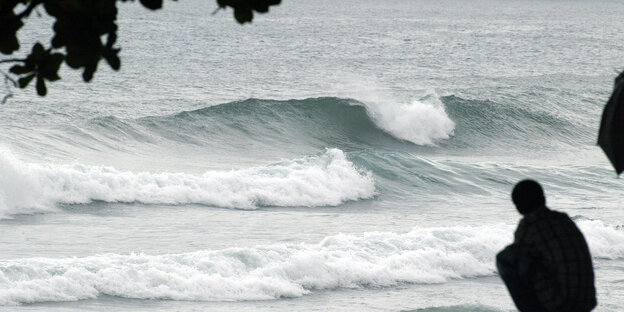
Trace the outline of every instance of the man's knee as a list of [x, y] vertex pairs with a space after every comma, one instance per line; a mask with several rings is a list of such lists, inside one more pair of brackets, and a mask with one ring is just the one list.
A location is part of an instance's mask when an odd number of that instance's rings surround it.
[[511, 245], [510, 245], [497, 254], [496, 259], [496, 263], [500, 276], [507, 272], [511, 270], [515, 270], [517, 259], [514, 251]]

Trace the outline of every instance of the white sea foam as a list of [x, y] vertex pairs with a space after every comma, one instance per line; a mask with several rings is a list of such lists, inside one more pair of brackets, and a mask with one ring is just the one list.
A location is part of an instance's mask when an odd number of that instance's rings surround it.
[[580, 220], [576, 222], [580, 229], [583, 233], [591, 250], [592, 256], [594, 257], [606, 259], [624, 259], [624, 229], [621, 224], [616, 228], [605, 225], [603, 221], [599, 220]]
[[439, 96], [431, 90], [429, 95], [417, 100], [413, 100], [409, 103], [403, 103], [395, 101], [366, 101], [364, 102], [368, 112], [371, 117], [379, 127], [396, 137], [420, 145], [429, 145], [434, 144], [436, 140], [447, 139], [453, 134], [455, 123], [449, 118], [445, 111], [443, 103], [439, 100]]
[[[6, 305], [47, 301], [71, 301], [92, 298], [102, 294], [130, 298], [188, 300], [257, 300], [302, 296], [314, 290], [341, 288], [376, 287], [390, 286], [402, 283], [442, 283], [454, 279], [495, 275], [494, 257], [496, 253], [512, 240], [513, 225], [498, 224], [478, 227], [459, 226], [455, 227], [417, 228], [408, 233], [374, 232], [357, 236], [344, 234], [327, 237], [318, 244], [285, 244], [163, 255], [133, 254], [129, 255], [105, 254], [81, 258], [52, 259], [48, 258], [34, 258], [0, 261], [0, 305]], [[595, 257], [624, 258], [624, 230], [606, 226], [599, 221], [578, 221], [579, 226], [584, 231]], [[607, 248], [600, 242], [613, 242], [613, 246]]]
[[58, 203], [86, 203], [96, 200], [110, 202], [138, 202], [152, 204], [185, 204], [192, 203], [234, 208], [252, 208], [260, 206], [334, 206], [350, 200], [369, 198], [375, 195], [375, 186], [371, 173], [358, 171], [340, 149], [328, 149], [323, 154], [266, 166], [227, 171], [208, 171], [203, 174], [130, 172], [120, 171], [110, 167], [79, 165], [59, 165], [24, 163], [6, 151], [0, 152], [0, 216], [51, 209]]
[[104, 294], [129, 298], [152, 298], [180, 300], [256, 300], [302, 296], [316, 289], [322, 289], [387, 286], [405, 282], [414, 283], [440, 283], [451, 279], [495, 274], [491, 256], [510, 238], [506, 227], [483, 228], [457, 227], [445, 228], [417, 229], [405, 234], [382, 232], [368, 233], [361, 236], [337, 235], [328, 237], [317, 244], [282, 244], [244, 248], [232, 248], [216, 251], [205, 251], [157, 256], [141, 254], [124, 255], [105, 254], [81, 258], [54, 259], [36, 258], [0, 261], [0, 305], [48, 301], [70, 301], [91, 298]]
[[455, 124], [448, 116], [438, 94], [432, 89], [426, 90], [421, 97], [407, 101], [396, 96], [394, 92], [390, 91], [374, 78], [341, 73], [334, 78], [336, 82], [332, 93], [339, 97], [353, 98], [363, 103], [369, 115], [378, 127], [397, 138], [421, 145], [433, 145], [437, 141], [450, 138], [454, 132]]

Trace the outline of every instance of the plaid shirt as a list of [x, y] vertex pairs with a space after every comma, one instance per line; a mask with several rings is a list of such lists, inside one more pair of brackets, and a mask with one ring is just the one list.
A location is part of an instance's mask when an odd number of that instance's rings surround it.
[[526, 216], [521, 220], [515, 233], [514, 244], [522, 255], [526, 255], [535, 260], [534, 267], [531, 267], [533, 287], [538, 299], [544, 308], [549, 311], [582, 312], [591, 311], [596, 305], [596, 296], [594, 284], [594, 276], [591, 256], [586, 242], [581, 232], [567, 214], [551, 210], [546, 207], [542, 207]]

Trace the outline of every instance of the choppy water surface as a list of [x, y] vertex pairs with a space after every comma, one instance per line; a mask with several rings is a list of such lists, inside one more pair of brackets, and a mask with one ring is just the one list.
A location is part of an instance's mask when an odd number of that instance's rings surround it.
[[[624, 57], [620, 44], [624, 39], [624, 4], [616, 1], [339, 1], [289, 1], [257, 17], [252, 25], [238, 26], [227, 11], [210, 17], [215, 5], [209, 1], [170, 2], [162, 12], [148, 12], [136, 4], [123, 3], [119, 21], [123, 64], [120, 73], [101, 68], [91, 84], [80, 83], [78, 73], [63, 71], [63, 81], [53, 84], [46, 99], [21, 90], [0, 111], [0, 310], [67, 311], [207, 310], [252, 311], [332, 310], [343, 311], [511, 311], [514, 307], [495, 271], [494, 254], [510, 242], [518, 217], [508, 198], [514, 182], [530, 176], [545, 184], [549, 205], [572, 216], [588, 240], [596, 269], [599, 311], [618, 311], [624, 299], [624, 208], [620, 203], [624, 188], [595, 144], [600, 112]], [[47, 19], [33, 19], [21, 33], [26, 43], [46, 36]]]

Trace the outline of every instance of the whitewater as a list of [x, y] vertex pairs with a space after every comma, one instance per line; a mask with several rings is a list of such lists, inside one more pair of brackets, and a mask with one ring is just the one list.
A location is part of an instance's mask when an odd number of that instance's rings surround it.
[[[122, 69], [115, 73], [102, 65], [89, 85], [67, 67], [44, 99], [27, 90], [17, 90], [8, 103], [0, 106], [0, 311], [497, 311], [514, 311], [513, 303], [497, 274], [494, 261], [496, 253], [510, 243], [520, 217], [510, 201], [511, 188], [521, 179], [533, 178], [543, 183], [550, 208], [567, 213], [585, 235], [594, 261], [599, 311], [620, 311], [624, 296], [624, 185], [595, 143], [601, 111], [624, 56], [618, 43], [624, 41], [624, 4], [611, 1], [460, 1], [399, 0], [388, 3], [357, 1], [285, 1], [266, 15], [257, 15], [252, 25], [237, 26], [228, 10], [208, 15], [216, 9], [212, 1], [167, 2], [162, 12], [147, 12], [137, 3], [119, 3]], [[44, 37], [51, 22], [44, 17], [25, 26], [22, 45]]]
[[[2, 287], [0, 303], [5, 304], [83, 300], [103, 295], [120, 296], [124, 298], [216, 301], [231, 300], [265, 300], [303, 296], [314, 290], [343, 288], [386, 287], [404, 283], [443, 283], [455, 279], [494, 275], [496, 271], [491, 260], [510, 239], [511, 226], [498, 225], [485, 227], [419, 228], [404, 234], [385, 232], [373, 232], [358, 236], [344, 234], [327, 237], [317, 244], [284, 244], [164, 255], [131, 254], [127, 255], [107, 254], [65, 259], [33, 258], [16, 261], [0, 262]], [[577, 223], [587, 236], [595, 258], [624, 259], [624, 231], [605, 226], [601, 221], [582, 220]]]
[[9, 155], [3, 159], [2, 199], [0, 209], [8, 214], [53, 209], [57, 203], [74, 204], [82, 204], [97, 201], [179, 205], [193, 203], [222, 207], [250, 209], [260, 206], [336, 206], [344, 201], [371, 198], [376, 190], [370, 173], [359, 173], [345, 157], [343, 152], [337, 149], [328, 149], [323, 155], [276, 164], [265, 167], [220, 172], [208, 171], [201, 175], [192, 175], [181, 173], [161, 173], [155, 174], [144, 172], [136, 173], [119, 171], [111, 167], [99, 167], [75, 165], [50, 166], [21, 163]]

